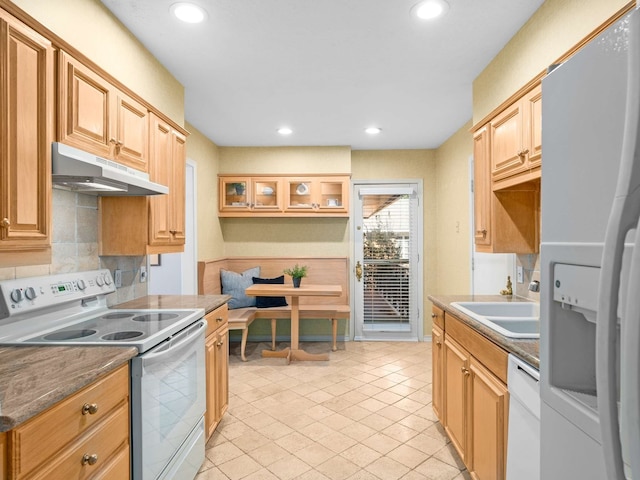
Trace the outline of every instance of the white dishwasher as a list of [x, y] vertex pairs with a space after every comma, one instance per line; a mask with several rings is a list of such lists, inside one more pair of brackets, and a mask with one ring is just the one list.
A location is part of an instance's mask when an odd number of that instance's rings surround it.
[[508, 389], [510, 394], [508, 431], [507, 462], [506, 476], [507, 480], [540, 480], [540, 406], [539, 371], [530, 365], [510, 354], [508, 364]]

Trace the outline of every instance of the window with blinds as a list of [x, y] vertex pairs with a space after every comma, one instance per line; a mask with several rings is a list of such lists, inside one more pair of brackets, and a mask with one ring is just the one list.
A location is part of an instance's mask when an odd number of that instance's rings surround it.
[[410, 323], [411, 317], [410, 307], [415, 278], [411, 268], [412, 234], [415, 220], [412, 214], [410, 194], [385, 194], [381, 192], [361, 195], [363, 206], [363, 298], [364, 302], [363, 319], [365, 327], [382, 331], [408, 331], [411, 327]]

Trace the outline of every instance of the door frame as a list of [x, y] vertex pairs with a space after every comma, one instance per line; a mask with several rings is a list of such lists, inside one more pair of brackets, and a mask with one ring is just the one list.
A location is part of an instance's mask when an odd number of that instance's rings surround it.
[[392, 339], [387, 334], [386, 338], [358, 338], [358, 341], [424, 341], [424, 260], [425, 256], [424, 249], [424, 191], [422, 179], [365, 180], [351, 180], [350, 209], [350, 263], [351, 267], [350, 284], [350, 305], [352, 314], [349, 321], [349, 340], [356, 341], [356, 295], [357, 281], [355, 276], [356, 254], [356, 243], [355, 239], [357, 224], [355, 204], [358, 200], [357, 189], [362, 186], [376, 186], [385, 187], [403, 185], [415, 185], [418, 199], [417, 212], [416, 238], [418, 255], [416, 266], [416, 276], [418, 283], [416, 290], [417, 327], [415, 339]]

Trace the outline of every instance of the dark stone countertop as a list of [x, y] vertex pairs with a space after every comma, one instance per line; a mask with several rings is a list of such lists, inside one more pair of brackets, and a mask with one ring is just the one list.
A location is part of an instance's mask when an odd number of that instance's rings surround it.
[[130, 360], [138, 352], [135, 347], [59, 346], [0, 346], [0, 432], [11, 430], [25, 421], [38, 414]]
[[172, 309], [203, 308], [207, 314], [221, 306], [232, 297], [228, 295], [149, 295], [142, 297], [123, 303], [115, 305], [113, 308], [140, 309]]
[[[100, 377], [127, 362], [138, 353], [136, 347], [102, 346], [6, 346], [0, 348], [0, 433], [12, 429], [96, 380]], [[196, 295], [192, 296], [170, 295], [150, 295], [118, 305], [112, 308], [151, 309], [163, 309], [202, 308], [207, 314], [225, 303], [231, 298], [227, 295]]]
[[451, 306], [450, 303], [455, 302], [467, 302], [472, 301], [479, 302], [531, 302], [531, 300], [523, 298], [498, 295], [431, 295], [427, 297], [434, 305], [455, 316], [464, 323], [472, 328], [510, 353], [512, 353], [522, 360], [539, 369], [539, 339], [515, 339], [504, 336]]

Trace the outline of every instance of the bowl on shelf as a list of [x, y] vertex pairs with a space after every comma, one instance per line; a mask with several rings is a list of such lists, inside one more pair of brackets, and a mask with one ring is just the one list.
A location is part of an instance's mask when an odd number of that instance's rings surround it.
[[308, 185], [304, 183], [300, 183], [297, 187], [296, 189], [296, 193], [299, 195], [305, 195], [309, 193], [309, 189]]
[[268, 196], [273, 195], [274, 191], [273, 188], [267, 186], [262, 189], [262, 194]]

